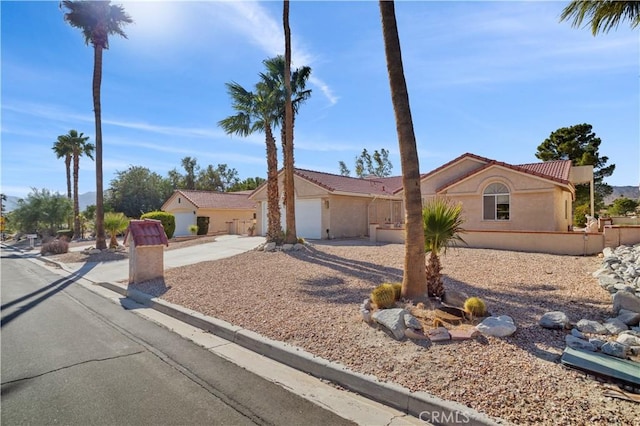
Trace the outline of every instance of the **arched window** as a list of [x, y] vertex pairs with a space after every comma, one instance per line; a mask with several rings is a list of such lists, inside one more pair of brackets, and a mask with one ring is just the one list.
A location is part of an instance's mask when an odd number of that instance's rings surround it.
[[483, 195], [483, 220], [509, 220], [510, 206], [510, 198], [509, 189], [504, 184], [498, 183], [492, 183], [485, 188]]

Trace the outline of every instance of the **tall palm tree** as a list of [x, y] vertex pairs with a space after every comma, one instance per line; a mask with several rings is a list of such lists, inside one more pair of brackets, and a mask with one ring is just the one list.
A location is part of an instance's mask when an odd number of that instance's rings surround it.
[[76, 239], [81, 238], [82, 234], [81, 230], [79, 204], [78, 184], [79, 174], [79, 158], [84, 155], [93, 160], [93, 153], [95, 149], [94, 144], [88, 143], [89, 137], [85, 137], [83, 133], [79, 133], [75, 130], [70, 130], [67, 136], [69, 144], [72, 148], [73, 166], [73, 198], [74, 220], [74, 231], [73, 238]]
[[405, 209], [405, 226], [406, 230], [404, 268], [401, 295], [406, 299], [419, 299], [425, 296], [426, 290], [426, 281], [424, 271], [425, 259], [419, 163], [417, 149], [401, 55], [400, 44], [393, 1], [380, 0], [379, 4], [381, 13], [382, 27], [391, 94], [395, 117], [401, 161], [403, 189], [403, 198]]
[[[278, 123], [281, 123], [281, 138], [283, 150], [284, 176], [284, 195], [286, 210], [286, 227], [285, 242], [294, 244], [297, 240], [295, 226], [295, 194], [293, 173], [294, 169], [294, 147], [293, 139], [295, 119], [300, 107], [311, 95], [311, 90], [305, 87], [311, 73], [311, 68], [307, 66], [300, 67], [291, 72], [290, 68], [286, 72], [286, 58], [280, 55], [263, 61], [263, 63], [267, 69], [266, 73], [260, 73], [261, 77], [270, 87], [274, 87], [278, 94]], [[291, 112], [287, 114], [287, 99], [290, 99], [291, 107]], [[287, 97], [287, 85], [288, 83], [290, 96]], [[285, 79], [286, 75], [290, 75], [290, 79]], [[289, 125], [291, 130], [286, 130]]]
[[285, 57], [283, 74], [284, 86], [284, 122], [282, 127], [283, 133], [282, 143], [283, 147], [284, 179], [284, 194], [286, 210], [286, 224], [285, 243], [294, 244], [297, 242], [297, 235], [295, 219], [295, 199], [294, 176], [293, 124], [292, 88], [290, 79], [291, 71], [291, 35], [289, 21], [289, 0], [283, 0], [283, 25], [285, 41]]
[[443, 198], [435, 198], [428, 201], [422, 211], [424, 226], [424, 230], [425, 250], [430, 251], [429, 260], [426, 266], [426, 272], [427, 292], [429, 296], [442, 297], [444, 293], [444, 288], [441, 275], [441, 267], [439, 256], [441, 251], [446, 252], [447, 247], [464, 241], [459, 234], [465, 231], [462, 227], [464, 221], [462, 217], [462, 204], [455, 204], [447, 199]]
[[256, 84], [256, 91], [252, 92], [245, 89], [236, 82], [226, 83], [228, 93], [233, 102], [232, 107], [237, 113], [218, 122], [219, 126], [228, 134], [235, 134], [245, 137], [257, 131], [264, 132], [265, 137], [267, 160], [267, 219], [268, 223], [266, 241], [280, 243], [282, 231], [280, 222], [281, 218], [279, 206], [278, 174], [277, 161], [277, 150], [276, 143], [273, 133], [273, 127], [278, 124], [278, 114], [277, 103], [278, 93], [270, 82], [263, 80]]
[[631, 28], [637, 28], [640, 24], [640, 2], [636, 1], [600, 0], [573, 0], [564, 9], [559, 20], [564, 21], [573, 18], [572, 27], [579, 27], [586, 18], [594, 36], [601, 32], [606, 33], [613, 28], [618, 26], [621, 21], [625, 20], [629, 20], [631, 24]]
[[60, 135], [57, 139], [52, 148], [58, 159], [64, 157], [66, 172], [67, 194], [67, 198], [72, 199], [71, 174], [72, 148], [68, 142], [68, 135]]
[[111, 1], [77, 1], [63, 0], [62, 5], [67, 11], [64, 15], [64, 19], [73, 27], [78, 28], [82, 31], [86, 44], [90, 43], [94, 46], [93, 93], [93, 103], [95, 119], [96, 187], [96, 249], [106, 249], [106, 241], [104, 227], [103, 178], [102, 164], [103, 152], [101, 120], [101, 90], [103, 50], [109, 48], [109, 35], [117, 35], [127, 38], [122, 26], [134, 22], [121, 5], [111, 5]]

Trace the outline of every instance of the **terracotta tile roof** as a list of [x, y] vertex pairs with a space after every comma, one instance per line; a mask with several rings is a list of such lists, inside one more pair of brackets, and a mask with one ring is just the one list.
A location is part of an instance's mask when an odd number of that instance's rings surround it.
[[125, 245], [130, 235], [133, 239], [135, 246], [143, 246], [168, 245], [168, 240], [160, 220], [146, 219], [141, 220], [131, 220], [125, 235], [124, 241]]
[[192, 203], [198, 208], [234, 209], [253, 209], [256, 207], [255, 202], [248, 199], [250, 193], [235, 193], [210, 191], [188, 190], [176, 190], [176, 193], [179, 193]]
[[539, 177], [572, 187], [574, 186], [569, 182], [569, 175], [571, 167], [571, 160], [561, 160], [542, 163], [535, 163], [520, 165], [518, 166], [469, 154], [465, 154], [452, 162], [454, 162], [463, 157], [467, 156], [488, 161], [485, 165], [473, 170], [458, 178], [436, 189], [436, 193], [454, 185], [479, 172], [494, 166], [500, 166], [523, 173]]
[[295, 174], [332, 192], [341, 192], [359, 194], [365, 194], [389, 196], [393, 196], [394, 191], [402, 187], [402, 176], [379, 178], [380, 177], [370, 178], [356, 178], [302, 169], [295, 169]]

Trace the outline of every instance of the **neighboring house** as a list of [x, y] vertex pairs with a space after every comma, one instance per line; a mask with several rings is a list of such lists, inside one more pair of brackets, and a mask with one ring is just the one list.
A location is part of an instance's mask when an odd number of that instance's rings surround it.
[[[423, 203], [434, 196], [442, 196], [463, 203], [464, 229], [473, 230], [542, 231], [553, 232], [569, 230], [572, 222], [572, 203], [575, 196], [574, 184], [592, 182], [592, 166], [572, 167], [570, 160], [518, 165], [512, 165], [467, 153], [420, 177]], [[373, 223], [383, 227], [400, 228], [405, 220], [402, 199], [402, 180], [401, 176], [384, 178], [375, 177], [362, 179], [300, 169], [294, 171], [294, 182], [296, 194], [296, 230], [298, 236], [313, 239], [356, 237], [369, 235], [369, 226]], [[267, 219], [267, 196], [265, 184], [254, 191], [249, 198], [257, 202], [257, 233], [265, 236]], [[278, 176], [282, 204], [282, 172]], [[285, 224], [284, 209], [281, 208], [283, 229]]]
[[254, 224], [256, 208], [255, 202], [248, 198], [251, 191], [233, 192], [229, 193], [223, 192], [191, 190], [176, 190], [160, 209], [175, 216], [176, 226], [174, 236], [185, 236], [190, 235], [188, 227], [197, 223], [197, 217], [207, 217], [209, 225], [207, 234], [211, 235], [220, 233], [239, 234], [248, 233], [250, 227]]
[[[299, 237], [315, 239], [358, 237], [368, 235], [369, 222], [403, 222], [401, 199], [392, 192], [402, 186], [402, 177], [361, 179], [301, 169], [294, 170], [296, 232]], [[267, 226], [267, 187], [265, 183], [254, 191], [249, 198], [257, 202], [257, 218], [256, 231], [258, 235], [265, 235]], [[283, 197], [283, 171], [278, 176], [283, 230], [285, 226], [286, 220], [285, 210], [282, 205]]]

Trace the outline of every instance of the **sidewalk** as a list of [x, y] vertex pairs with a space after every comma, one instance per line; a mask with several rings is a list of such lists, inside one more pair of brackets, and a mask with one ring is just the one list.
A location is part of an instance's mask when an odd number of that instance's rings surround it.
[[[346, 418], [363, 425], [428, 425], [430, 419], [439, 424], [497, 425], [501, 424], [478, 412], [458, 403], [440, 399], [424, 392], [411, 392], [407, 389], [391, 383], [380, 382], [374, 377], [353, 372], [340, 364], [325, 360], [296, 347], [266, 338], [256, 333], [145, 294], [127, 287], [129, 261], [125, 260], [96, 263], [64, 264], [42, 258], [38, 255], [33, 258], [61, 267], [61, 274], [77, 275], [93, 284], [86, 287], [143, 316], [162, 325], [252, 371], [281, 384]], [[164, 252], [165, 269], [229, 257], [254, 249], [265, 241], [263, 237], [241, 237], [229, 235], [218, 238], [213, 242]], [[334, 383], [357, 393], [340, 391], [310, 376]]]

